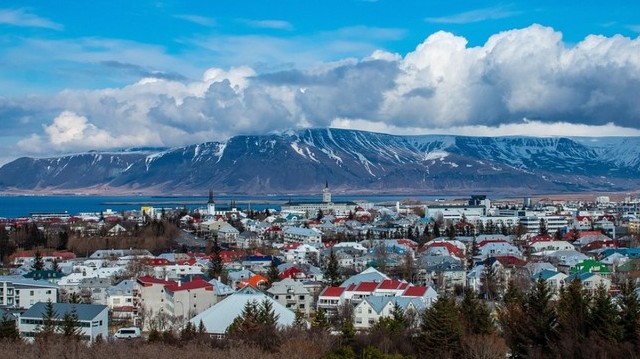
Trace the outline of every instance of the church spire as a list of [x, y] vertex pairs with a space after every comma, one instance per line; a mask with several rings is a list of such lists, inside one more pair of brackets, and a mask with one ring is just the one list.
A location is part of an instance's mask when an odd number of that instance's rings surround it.
[[209, 196], [208, 203], [213, 204], [211, 203], [215, 203], [213, 197], [213, 191], [211, 190], [209, 190]]

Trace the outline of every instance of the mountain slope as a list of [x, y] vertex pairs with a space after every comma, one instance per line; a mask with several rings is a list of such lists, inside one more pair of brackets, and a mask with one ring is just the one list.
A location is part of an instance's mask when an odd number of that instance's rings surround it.
[[108, 189], [113, 192], [182, 193], [201, 194], [211, 188], [218, 192], [256, 194], [287, 193], [317, 193], [327, 179], [336, 191], [359, 192], [446, 194], [467, 194], [471, 192], [514, 194], [573, 191], [622, 191], [636, 189], [640, 183], [640, 138], [576, 138], [482, 137], [448, 136], [442, 135], [400, 136], [349, 130], [325, 129], [308, 129], [261, 136], [236, 136], [225, 142], [211, 142], [170, 149], [127, 152], [93, 153], [45, 159], [22, 158], [0, 167], [0, 190], [7, 191], [49, 189], [83, 191], [93, 188]]

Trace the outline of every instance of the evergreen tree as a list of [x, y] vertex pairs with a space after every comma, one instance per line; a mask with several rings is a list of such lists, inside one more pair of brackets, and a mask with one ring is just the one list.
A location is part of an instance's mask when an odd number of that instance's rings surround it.
[[328, 331], [330, 328], [330, 324], [325, 312], [325, 310], [321, 308], [318, 308], [315, 312], [312, 318], [311, 324], [312, 328], [314, 328], [323, 331]]
[[188, 321], [184, 328], [180, 331], [180, 339], [183, 341], [189, 341], [195, 338], [197, 333], [196, 334], [196, 329], [195, 325]]
[[513, 282], [510, 282], [503, 298], [503, 302], [497, 311], [497, 318], [504, 338], [506, 343], [511, 350], [512, 356], [516, 358], [521, 358], [526, 356], [531, 341], [529, 337], [531, 329], [527, 323], [526, 310], [525, 305], [526, 301], [522, 292], [515, 286]]
[[34, 258], [32, 266], [32, 270], [35, 271], [39, 271], [44, 269], [44, 261], [41, 253], [39, 249], [36, 249], [35, 253], [34, 254]]
[[46, 303], [43, 315], [43, 325], [40, 329], [38, 335], [41, 338], [47, 339], [56, 333], [57, 327], [56, 323], [57, 319], [57, 314], [55, 311], [53, 304], [50, 299]]
[[331, 249], [329, 254], [329, 258], [326, 269], [325, 274], [326, 277], [329, 281], [329, 286], [335, 286], [339, 285], [341, 277], [339, 272], [339, 268], [338, 261], [333, 249]]
[[531, 340], [531, 345], [537, 350], [544, 352], [548, 351], [550, 342], [553, 338], [557, 319], [556, 313], [553, 305], [551, 299], [552, 294], [546, 281], [539, 277], [526, 299], [525, 308], [526, 322], [528, 326], [529, 336]]
[[305, 329], [306, 327], [304, 318], [305, 316], [303, 312], [299, 309], [297, 307], [294, 312], [295, 316], [295, 319], [293, 325], [294, 328]]
[[259, 304], [255, 301], [247, 301], [240, 315], [234, 319], [232, 323], [227, 329], [227, 334], [231, 335], [235, 334], [239, 334], [240, 338], [244, 334], [256, 331], [259, 324]]
[[222, 277], [224, 270], [224, 263], [221, 254], [222, 250], [218, 243], [217, 238], [214, 238], [212, 247], [211, 249], [208, 273], [207, 273], [210, 278], [214, 278], [216, 279]]
[[267, 276], [267, 278], [271, 286], [272, 284], [280, 280], [279, 272], [277, 266], [275, 259], [276, 258], [273, 258], [268, 269]]
[[52, 263], [52, 270], [57, 272], [61, 272], [61, 267], [60, 269], [59, 264], [57, 260], [58, 259], [54, 259]]
[[447, 236], [449, 240], [455, 240], [456, 238], [456, 232], [454, 224], [451, 222], [447, 228], [446, 231], [446, 236]]
[[279, 315], [275, 314], [272, 303], [269, 299], [265, 298], [261, 304], [259, 308], [258, 317], [258, 322], [262, 325], [275, 329], [277, 325], [277, 322], [279, 318]]
[[560, 288], [559, 298], [557, 304], [557, 325], [556, 329], [558, 337], [555, 344], [554, 349], [555, 353], [562, 357], [581, 357], [581, 349], [584, 345], [590, 329], [587, 324], [589, 298], [587, 294], [582, 291], [582, 283], [577, 277], [570, 282], [568, 286]]
[[437, 300], [432, 306], [423, 313], [420, 328], [420, 333], [417, 339], [417, 344], [421, 357], [430, 358], [436, 358], [459, 357], [462, 345], [463, 325], [454, 298], [445, 295]]
[[81, 335], [80, 326], [80, 321], [79, 323], [77, 312], [74, 306], [71, 311], [64, 313], [62, 320], [61, 330], [62, 334], [65, 338], [70, 339], [79, 340]]
[[639, 344], [640, 326], [640, 305], [638, 301], [638, 297], [635, 290], [636, 286], [629, 280], [620, 285], [620, 292], [617, 299], [617, 303], [620, 309], [620, 314], [619, 318], [622, 329], [622, 337], [623, 341], [629, 342], [635, 345]]
[[464, 292], [464, 297], [460, 304], [460, 311], [466, 333], [477, 334], [491, 334], [494, 330], [490, 312], [488, 307], [480, 300], [472, 289], [466, 288]]
[[539, 234], [542, 235], [547, 235], [548, 233], [547, 224], [544, 218], [541, 218], [539, 222]]
[[468, 269], [472, 269], [475, 264], [475, 258], [481, 254], [480, 248], [477, 241], [475, 237], [474, 237], [471, 244], [471, 248], [468, 252]]
[[495, 300], [502, 291], [503, 286], [503, 282], [502, 275], [498, 267], [491, 264], [492, 260], [491, 262], [488, 258], [484, 263], [484, 267], [481, 276], [482, 281], [480, 290], [486, 300], [492, 301]]
[[6, 313], [0, 320], [0, 340], [16, 340], [20, 338], [18, 328], [14, 319], [10, 318]]
[[438, 222], [436, 220], [433, 225], [433, 237], [436, 238], [440, 237], [440, 227]]
[[558, 241], [562, 241], [563, 239], [562, 233], [561, 233], [560, 229], [557, 229], [554, 235], [554, 240]]
[[390, 313], [390, 316], [385, 316], [380, 318], [374, 327], [374, 328], [381, 329], [387, 332], [392, 334], [401, 332], [409, 328], [410, 322], [405, 312], [400, 305], [396, 302], [393, 307]]
[[600, 338], [610, 343], [615, 343], [622, 339], [622, 328], [619, 319], [619, 314], [618, 309], [604, 286], [600, 285], [596, 290], [593, 297], [591, 307], [588, 318], [588, 327]]
[[202, 318], [199, 323], [198, 330], [198, 334], [201, 335], [205, 334], [206, 333], [206, 329], [204, 324], [202, 320]]

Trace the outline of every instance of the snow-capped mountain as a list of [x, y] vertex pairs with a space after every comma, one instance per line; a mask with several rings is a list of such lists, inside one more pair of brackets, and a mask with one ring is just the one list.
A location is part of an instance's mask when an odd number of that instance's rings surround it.
[[453, 194], [484, 193], [525, 194], [573, 191], [617, 191], [636, 190], [640, 184], [640, 137], [609, 138], [468, 137], [443, 135], [401, 136], [350, 130], [326, 129], [308, 129], [261, 136], [236, 136], [225, 142], [211, 142], [170, 149], [145, 149], [117, 152], [97, 152], [46, 159], [20, 158], [0, 168], [0, 191], [15, 191], [51, 189], [80, 192], [98, 188], [114, 192], [181, 193], [201, 194], [213, 188], [216, 192], [256, 194], [287, 193], [318, 193], [327, 179], [335, 192]]

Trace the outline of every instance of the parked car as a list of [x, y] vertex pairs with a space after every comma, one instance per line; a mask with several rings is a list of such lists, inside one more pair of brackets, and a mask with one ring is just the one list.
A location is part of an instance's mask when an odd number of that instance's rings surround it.
[[136, 327], [124, 327], [126, 328], [121, 328], [114, 334], [114, 338], [119, 339], [128, 339], [139, 338], [141, 337], [141, 333], [140, 328]]

